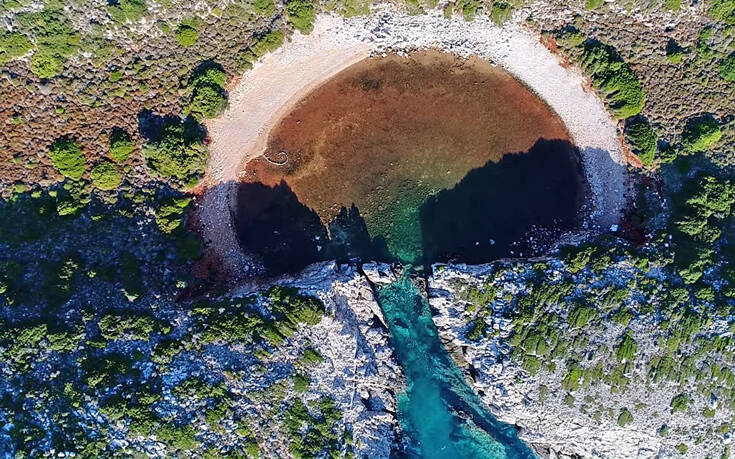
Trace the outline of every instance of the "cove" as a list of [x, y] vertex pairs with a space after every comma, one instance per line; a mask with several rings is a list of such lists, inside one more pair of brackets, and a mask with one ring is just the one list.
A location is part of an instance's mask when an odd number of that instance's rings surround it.
[[[266, 232], [248, 223], [272, 212], [270, 234], [278, 235], [264, 257], [271, 259], [327, 259], [342, 256], [427, 265], [441, 259], [460, 259], [478, 244], [484, 257], [501, 257], [523, 249], [509, 247], [537, 228], [566, 230], [574, 226], [585, 188], [577, 154], [563, 123], [547, 105], [505, 71], [479, 59], [464, 59], [437, 51], [426, 51], [405, 57], [392, 55], [364, 60], [343, 71], [306, 96], [272, 129], [264, 154], [246, 164], [240, 175], [245, 180], [238, 192], [234, 220], [243, 248], [263, 252], [259, 244], [250, 243], [249, 234], [262, 232], [256, 239], [262, 243]], [[295, 201], [303, 205], [296, 218], [314, 232], [313, 243], [284, 239], [293, 218], [276, 215], [284, 206], [296, 212]], [[474, 220], [455, 221], [448, 239], [445, 225], [437, 222], [437, 216], [448, 222], [468, 211], [478, 215]], [[274, 271], [298, 268], [294, 266], [269, 266]], [[265, 196], [272, 207], [256, 203]], [[488, 220], [470, 233], [484, 215]], [[294, 247], [303, 247], [304, 253], [290, 253]], [[451, 218], [443, 218], [451, 206]], [[283, 256], [269, 256], [280, 251]]]
[[437, 261], [486, 262], [509, 256], [531, 255], [540, 234], [548, 237], [577, 227], [587, 190], [577, 152], [562, 122], [550, 108], [506, 72], [478, 59], [464, 60], [435, 50], [412, 55], [369, 59], [346, 69], [304, 98], [272, 131], [264, 154], [244, 165], [231, 218], [241, 248], [260, 262], [268, 275], [296, 271], [319, 260], [394, 262], [408, 266], [403, 275], [391, 284], [374, 287], [388, 324], [392, 343], [407, 380], [407, 392], [398, 395], [399, 417], [406, 439], [396, 457], [461, 458], [534, 458], [533, 452], [519, 439], [514, 427], [498, 421], [483, 405], [440, 342], [427, 300], [409, 276]]

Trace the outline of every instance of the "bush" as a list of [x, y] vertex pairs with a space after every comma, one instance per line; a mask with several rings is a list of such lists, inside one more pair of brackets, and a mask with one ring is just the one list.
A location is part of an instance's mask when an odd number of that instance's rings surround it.
[[136, 21], [142, 17], [147, 10], [147, 8], [145, 0], [119, 0], [113, 4], [108, 3], [107, 9], [110, 16], [113, 21], [120, 24], [126, 21]]
[[727, 81], [731, 82], [735, 81], [735, 51], [725, 58], [720, 64], [719, 75], [720, 73], [721, 77]]
[[679, 394], [673, 398], [670, 404], [672, 413], [682, 412], [686, 411], [687, 407], [692, 401], [687, 395], [682, 393], [683, 394]]
[[671, 39], [670, 38], [665, 49], [667, 60], [672, 63], [676, 64], [680, 63], [683, 59], [684, 55], [684, 49], [679, 46], [675, 40]]
[[0, 65], [4, 65], [9, 61], [24, 55], [34, 47], [28, 37], [20, 33], [14, 32], [5, 32], [0, 34]]
[[634, 152], [645, 166], [649, 167], [653, 164], [657, 150], [658, 140], [658, 136], [648, 122], [640, 120], [628, 124], [625, 132], [627, 140]]
[[645, 102], [645, 97], [642, 86], [631, 68], [624, 62], [613, 47], [597, 42], [590, 42], [585, 48], [582, 58], [582, 68], [592, 77], [594, 85], [603, 95], [607, 101], [614, 116], [620, 119], [631, 117], [641, 112]]
[[512, 7], [508, 3], [502, 2], [497, 2], [493, 4], [491, 12], [491, 18], [493, 22], [497, 25], [502, 26], [506, 22], [511, 19], [512, 13]]
[[92, 170], [91, 176], [94, 186], [101, 190], [113, 190], [119, 187], [122, 182], [122, 176], [117, 167], [113, 162], [106, 161], [96, 165]]
[[135, 145], [128, 133], [120, 129], [114, 129], [110, 135], [109, 140], [109, 156], [116, 161], [121, 163], [127, 161], [131, 154], [135, 150]]
[[280, 47], [284, 39], [284, 35], [282, 31], [278, 30], [274, 30], [266, 33], [255, 38], [250, 48], [255, 57], [259, 57]]
[[718, 20], [724, 21], [730, 24], [735, 24], [735, 0], [713, 0], [710, 4], [709, 12], [712, 18]]
[[50, 157], [56, 169], [63, 175], [73, 180], [80, 180], [86, 171], [86, 164], [85, 157], [82, 155], [80, 146], [71, 139], [65, 137], [57, 140], [50, 146]]
[[594, 10], [600, 7], [604, 4], [604, 0], [587, 0], [586, 3], [586, 9], [589, 10]]
[[619, 362], [632, 362], [634, 358], [637, 351], [638, 344], [632, 337], [631, 333], [627, 332], [624, 336], [620, 344], [616, 350], [616, 357]]
[[185, 24], [180, 24], [177, 28], [175, 32], [175, 36], [177, 40], [182, 46], [187, 47], [193, 46], [196, 42], [198, 38], [198, 34], [197, 30], [193, 27], [189, 25]]
[[711, 116], [701, 117], [688, 123], [682, 135], [682, 144], [686, 152], [692, 153], [704, 151], [715, 145], [722, 138], [722, 132], [718, 122]]
[[199, 121], [204, 118], [212, 118], [221, 114], [224, 110], [227, 104], [227, 96], [224, 88], [226, 79], [226, 74], [220, 65], [212, 62], [207, 62], [195, 71], [189, 83], [191, 94], [185, 111]]
[[203, 138], [198, 125], [189, 121], [182, 122], [177, 120], [166, 124], [156, 139], [144, 144], [142, 149], [147, 165], [153, 174], [163, 178], [180, 180], [188, 184], [195, 182], [201, 176], [207, 157], [206, 147], [202, 144]]
[[313, 22], [315, 18], [316, 11], [312, 3], [308, 0], [290, 0], [286, 6], [286, 10], [289, 22], [299, 31], [304, 34], [310, 33], [313, 29]]
[[633, 417], [629, 410], [626, 408], [622, 408], [619, 415], [617, 419], [617, 424], [621, 427], [625, 427], [633, 422]]
[[78, 48], [80, 41], [80, 36], [71, 27], [64, 13], [62, 3], [48, 4], [44, 10], [37, 12], [23, 14], [18, 16], [17, 21], [21, 28], [28, 31], [34, 36], [37, 49], [31, 59], [31, 71], [40, 78], [51, 78], [60, 73], [66, 61]]

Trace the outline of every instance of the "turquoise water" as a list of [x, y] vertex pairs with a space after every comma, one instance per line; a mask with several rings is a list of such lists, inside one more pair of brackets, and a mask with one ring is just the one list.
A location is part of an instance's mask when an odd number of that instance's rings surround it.
[[407, 389], [398, 399], [399, 416], [405, 433], [413, 444], [405, 454], [418, 457], [442, 459], [465, 458], [530, 458], [535, 457], [530, 448], [519, 439], [514, 428], [499, 421], [485, 409], [477, 395], [473, 392], [441, 343], [432, 319], [428, 301], [412, 283], [408, 275], [404, 275], [394, 283], [377, 288], [377, 295], [390, 329], [392, 343], [407, 380]]

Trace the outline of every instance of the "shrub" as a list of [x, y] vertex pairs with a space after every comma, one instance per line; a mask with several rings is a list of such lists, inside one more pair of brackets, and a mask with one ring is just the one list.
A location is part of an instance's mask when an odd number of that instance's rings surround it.
[[62, 4], [53, 2], [48, 4], [45, 9], [39, 12], [27, 13], [18, 16], [17, 21], [22, 29], [30, 31], [34, 37], [37, 49], [31, 59], [31, 71], [40, 78], [51, 78], [60, 73], [66, 61], [78, 48], [80, 41], [80, 36], [71, 27], [69, 22], [64, 13]]
[[187, 47], [193, 46], [196, 42], [198, 38], [198, 34], [197, 30], [193, 27], [187, 24], [180, 24], [177, 28], [175, 32], [175, 36], [177, 40], [182, 46]]
[[658, 136], [648, 122], [641, 120], [637, 120], [627, 125], [625, 133], [627, 140], [634, 152], [645, 166], [650, 167], [654, 161], [658, 143]]
[[724, 21], [730, 24], [735, 24], [735, 0], [713, 0], [710, 4], [709, 12], [712, 18], [718, 20]]
[[269, 52], [276, 50], [283, 43], [284, 35], [282, 31], [278, 30], [274, 30], [266, 33], [255, 38], [250, 48], [255, 57], [259, 57]]
[[587, 0], [585, 5], [587, 10], [594, 10], [600, 7], [604, 4], [604, 0]]
[[313, 20], [314, 22], [316, 12], [314, 7], [310, 0], [290, 0], [286, 6], [286, 10], [289, 22], [298, 30], [302, 33], [307, 34], [313, 30]]
[[684, 55], [684, 49], [679, 46], [675, 40], [671, 39], [670, 38], [665, 49], [667, 60], [672, 63], [676, 64], [680, 63], [683, 59]]
[[86, 162], [79, 145], [71, 139], [65, 137], [57, 140], [50, 146], [50, 156], [53, 163], [57, 170], [63, 175], [73, 180], [79, 180], [84, 174], [86, 170]]
[[303, 374], [296, 374], [293, 378], [294, 390], [298, 393], [303, 393], [307, 391], [310, 384], [310, 376]]
[[630, 332], [627, 332], [624, 336], [620, 344], [616, 350], [616, 357], [619, 362], [632, 362], [634, 358], [637, 351], [638, 345], [636, 341], [632, 337]]
[[33, 45], [27, 36], [17, 32], [4, 32], [0, 34], [0, 65], [4, 65], [9, 61], [24, 55], [33, 48]]
[[720, 64], [719, 74], [720, 74], [722, 78], [730, 82], [735, 81], [735, 52], [727, 56]]
[[501, 26], [506, 22], [511, 19], [512, 13], [512, 7], [508, 3], [502, 2], [495, 2], [492, 7], [491, 14], [491, 18], [493, 22], [497, 25]]
[[160, 231], [166, 234], [170, 234], [175, 230], [182, 227], [185, 210], [190, 203], [192, 199], [185, 197], [178, 198], [174, 197], [164, 201], [155, 210], [155, 221]]
[[682, 144], [686, 152], [692, 153], [704, 151], [715, 145], [722, 138], [722, 132], [718, 122], [712, 116], [706, 116], [690, 121], [686, 127], [682, 135]]
[[116, 161], [121, 163], [126, 161], [134, 150], [135, 149], [135, 145], [128, 133], [120, 129], [114, 129], [110, 135], [109, 140], [109, 156]]
[[664, 8], [670, 11], [679, 11], [681, 7], [681, 0], [664, 0]]
[[645, 97], [642, 86], [632, 70], [621, 58], [613, 47], [597, 42], [591, 42], [585, 46], [585, 50], [582, 56], [582, 67], [592, 77], [594, 85], [603, 95], [607, 101], [614, 116], [620, 119], [631, 117], [641, 112], [645, 102]]
[[224, 88], [226, 79], [226, 74], [220, 65], [212, 62], [207, 62], [200, 68], [195, 71], [189, 83], [191, 94], [185, 111], [196, 119], [200, 120], [203, 118], [212, 118], [217, 116], [223, 112], [227, 103], [226, 93]]
[[683, 412], [685, 411], [692, 400], [685, 394], [681, 393], [683, 394], [679, 394], [673, 398], [670, 404], [672, 413]]
[[619, 415], [617, 419], [617, 424], [621, 427], [625, 427], [633, 422], [633, 417], [629, 410], [626, 408], [622, 408]]
[[113, 21], [120, 24], [126, 21], [136, 21], [142, 17], [147, 10], [147, 8], [145, 0], [119, 0], [114, 3], [108, 3], [107, 10], [108, 8], [108, 13]]
[[94, 186], [101, 190], [113, 190], [119, 187], [122, 182], [122, 176], [117, 167], [114, 163], [107, 161], [98, 164], [92, 169], [91, 176]]
[[156, 139], [144, 144], [142, 150], [148, 166], [153, 174], [163, 178], [176, 179], [190, 184], [200, 177], [207, 158], [206, 147], [202, 144], [203, 137], [198, 125], [189, 121], [173, 121], [166, 124]]

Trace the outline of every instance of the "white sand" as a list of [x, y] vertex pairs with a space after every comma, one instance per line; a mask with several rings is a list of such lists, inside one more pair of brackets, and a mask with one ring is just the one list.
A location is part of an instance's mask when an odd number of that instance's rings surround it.
[[317, 18], [313, 32], [307, 36], [295, 33], [290, 42], [260, 60], [241, 80], [230, 96], [230, 106], [223, 116], [207, 123], [211, 140], [206, 182], [207, 188], [200, 214], [205, 236], [230, 272], [241, 272], [252, 265], [241, 253], [232, 230], [230, 208], [238, 175], [244, 164], [264, 151], [270, 130], [304, 96], [321, 83], [352, 64], [372, 54], [388, 51], [404, 52], [426, 48], [438, 48], [464, 57], [475, 55], [492, 61], [506, 69], [548, 104], [561, 118], [581, 152], [584, 170], [592, 191], [591, 222], [605, 228], [618, 223], [625, 201], [627, 168], [619, 142], [616, 126], [597, 95], [584, 89], [585, 78], [577, 71], [563, 67], [558, 58], [542, 45], [537, 36], [514, 23], [499, 27], [483, 16], [470, 23], [460, 18], [445, 20], [439, 10], [422, 15], [411, 16], [384, 8], [368, 17], [346, 19], [330, 15], [322, 15]]

